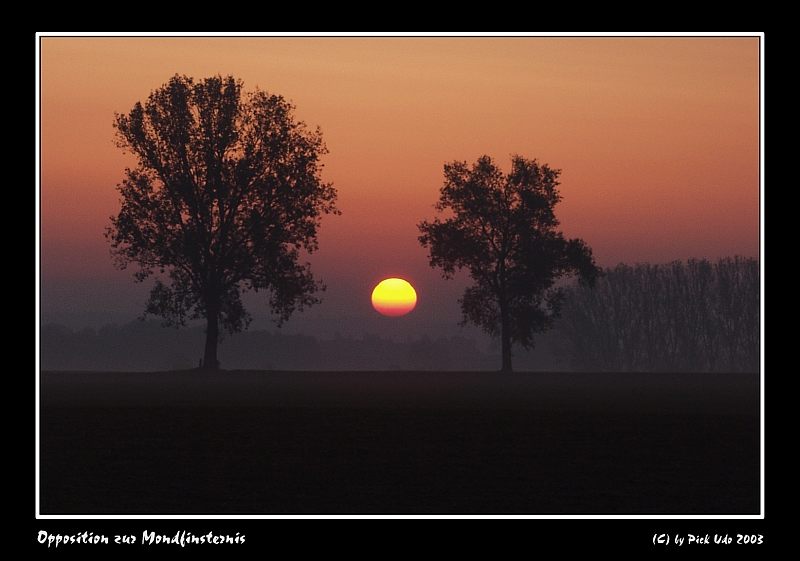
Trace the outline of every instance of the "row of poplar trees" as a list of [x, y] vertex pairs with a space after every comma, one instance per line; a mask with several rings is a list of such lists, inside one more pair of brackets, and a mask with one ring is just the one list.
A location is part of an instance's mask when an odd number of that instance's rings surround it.
[[759, 263], [755, 259], [735, 257], [717, 261], [693, 260], [662, 265], [639, 264], [634, 266], [621, 264], [604, 272], [592, 290], [577, 286], [568, 289], [557, 327], [562, 350], [576, 369], [610, 371], [758, 371], [760, 354], [760, 286]]

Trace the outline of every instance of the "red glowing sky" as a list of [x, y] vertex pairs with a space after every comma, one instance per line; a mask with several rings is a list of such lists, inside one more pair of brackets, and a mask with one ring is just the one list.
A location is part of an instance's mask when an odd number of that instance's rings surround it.
[[114, 187], [132, 160], [113, 145], [113, 113], [126, 111], [177, 72], [199, 78], [214, 74], [232, 74], [242, 79], [246, 89], [258, 86], [294, 101], [298, 117], [322, 130], [329, 149], [324, 175], [339, 189], [342, 216], [325, 219], [313, 268], [338, 292], [368, 292], [379, 278], [398, 275], [422, 285], [421, 294], [437, 294], [439, 279], [428, 268], [425, 252], [416, 242], [416, 223], [433, 215], [444, 162], [490, 155], [505, 167], [514, 152], [562, 168], [562, 202], [557, 210], [566, 234], [583, 238], [591, 245], [600, 264], [759, 254], [759, 42], [754, 38], [63, 38], [41, 39], [41, 262], [43, 286], [51, 295], [70, 284], [70, 295], [96, 280], [124, 287], [132, 283], [129, 273], [114, 272], [102, 233], [119, 204]]

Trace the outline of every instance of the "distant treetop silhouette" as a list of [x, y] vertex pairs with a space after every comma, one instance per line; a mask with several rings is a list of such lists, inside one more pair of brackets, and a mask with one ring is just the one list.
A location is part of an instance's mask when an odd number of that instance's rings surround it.
[[317, 231], [323, 214], [338, 214], [335, 187], [322, 181], [320, 157], [327, 152], [319, 129], [311, 130], [293, 117], [293, 105], [280, 96], [258, 90], [243, 94], [241, 80], [217, 76], [198, 81], [178, 74], [152, 93], [144, 104], [137, 102], [128, 114], [116, 114], [117, 145], [138, 157], [138, 167], [125, 170], [125, 177], [118, 187], [122, 207], [106, 232], [119, 268], [137, 263], [136, 281], [142, 281], [156, 272], [166, 276], [156, 279], [144, 313], [162, 316], [169, 325], [183, 326], [188, 319], [206, 318], [207, 326], [203, 365], [210, 369], [218, 368], [217, 351], [220, 328], [232, 333], [247, 328], [250, 318], [241, 301], [243, 291], [269, 291], [269, 304], [280, 324], [294, 312], [319, 301], [315, 293], [325, 287], [313, 277], [309, 264], [301, 262], [301, 253], [317, 250]]
[[533, 335], [549, 329], [559, 313], [564, 290], [554, 286], [558, 278], [576, 273], [582, 282], [592, 284], [599, 273], [588, 245], [581, 239], [566, 239], [558, 229], [559, 224], [553, 208], [562, 199], [557, 189], [560, 170], [514, 155], [510, 173], [504, 174], [487, 155], [471, 166], [464, 162], [453, 162], [444, 165], [444, 181], [436, 207], [445, 217], [419, 223], [420, 243], [429, 249], [430, 266], [441, 268], [444, 278], [452, 278], [457, 270], [466, 269], [474, 282], [460, 300], [464, 320], [478, 325], [490, 334], [501, 338], [503, 372], [512, 370], [512, 341], [529, 348], [534, 345]]

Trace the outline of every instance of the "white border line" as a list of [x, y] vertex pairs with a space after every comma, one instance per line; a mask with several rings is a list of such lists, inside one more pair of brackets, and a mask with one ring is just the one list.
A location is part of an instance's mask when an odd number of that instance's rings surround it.
[[[764, 299], [765, 292], [764, 273], [765, 242], [764, 237], [764, 166], [765, 162], [764, 117], [764, 32], [592, 32], [586, 33], [562, 32], [548, 32], [532, 34], [509, 32], [299, 32], [250, 33], [242, 32], [179, 32], [175, 33], [159, 32], [134, 34], [122, 32], [37, 32], [35, 36], [36, 44], [36, 101], [35, 136], [36, 166], [35, 170], [36, 188], [36, 261], [35, 268], [36, 286], [35, 383], [36, 415], [35, 518], [44, 520], [61, 519], [68, 520], [87, 519], [307, 519], [340, 518], [349, 519], [386, 518], [390, 519], [409, 518], [429, 519], [444, 518], [482, 519], [486, 518], [515, 519], [706, 519], [722, 520], [743, 519], [765, 519], [764, 407], [765, 385], [764, 379], [765, 361]], [[40, 263], [40, 189], [41, 185], [40, 168], [41, 56], [40, 47], [41, 39], [46, 37], [113, 37], [146, 38], [263, 37], [438, 37], [501, 37], [533, 38], [538, 37], [657, 37], [670, 38], [693, 37], [750, 37], [759, 39], [759, 162], [760, 308], [760, 515], [556, 515], [494, 515], [303, 515], [57, 515], [41, 514], [40, 509]]]
[[40, 515], [40, 402], [39, 398], [40, 394], [40, 286], [40, 187], [41, 183], [40, 172], [40, 107], [41, 93], [40, 74], [41, 70], [40, 63], [40, 38], [38, 34], [35, 39], [36, 66], [35, 79], [36, 101], [35, 130], [35, 210], [35, 283], [35, 368], [36, 372], [35, 383], [35, 496], [36, 505], [35, 512], [38, 519]]
[[300, 519], [365, 519], [378, 518], [401, 519], [409, 518], [432, 519], [444, 518], [475, 519], [497, 518], [502, 519], [660, 519], [711, 519], [715, 520], [764, 519], [763, 515], [622, 515], [545, 515], [541, 514], [533, 515], [499, 514], [474, 515], [452, 514], [443, 515], [435, 514], [416, 514], [412, 515], [398, 514], [381, 514], [377, 515], [363, 514], [301, 515], [297, 514], [275, 515], [164, 515], [45, 515], [37, 514], [37, 519], [143, 519], [147, 520], [156, 519]]
[[760, 509], [761, 519], [765, 514], [765, 409], [765, 269], [764, 265], [765, 259], [765, 188], [765, 143], [764, 126], [765, 114], [764, 110], [765, 88], [764, 76], [765, 48], [764, 34], [762, 32], [759, 37], [759, 113], [759, 180], [760, 184], [759, 197], [759, 227], [760, 242], [759, 246], [760, 274], [760, 412]]

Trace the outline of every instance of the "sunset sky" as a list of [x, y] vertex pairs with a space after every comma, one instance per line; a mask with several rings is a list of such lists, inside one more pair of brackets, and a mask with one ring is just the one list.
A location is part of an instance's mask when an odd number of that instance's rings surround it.
[[[328, 285], [324, 303], [288, 323], [285, 329], [325, 335], [337, 330], [356, 334], [389, 330], [440, 336], [459, 320], [457, 301], [464, 281], [444, 281], [428, 267], [426, 252], [417, 242], [417, 222], [433, 216], [444, 162], [491, 156], [507, 170], [511, 154], [519, 153], [562, 169], [562, 202], [556, 210], [566, 234], [587, 240], [600, 265], [734, 255], [758, 256], [759, 192], [759, 39], [755, 38], [99, 38], [46, 37], [41, 39], [41, 260], [43, 320], [77, 326], [129, 321], [141, 312], [149, 284], [135, 285], [130, 272], [114, 270], [103, 231], [120, 206], [115, 186], [134, 162], [113, 144], [114, 112], [125, 112], [176, 73], [201, 78], [217, 74], [241, 77], [247, 90], [258, 87], [294, 102], [297, 117], [321, 129], [330, 152], [325, 158], [324, 177], [338, 188], [341, 216], [326, 217], [320, 233], [320, 251], [312, 256], [313, 269]], [[419, 298], [416, 310], [402, 318], [379, 318], [369, 302], [372, 288], [380, 280], [394, 275], [413, 282]], [[253, 300], [249, 311], [259, 319], [267, 314], [264, 300]]]

